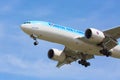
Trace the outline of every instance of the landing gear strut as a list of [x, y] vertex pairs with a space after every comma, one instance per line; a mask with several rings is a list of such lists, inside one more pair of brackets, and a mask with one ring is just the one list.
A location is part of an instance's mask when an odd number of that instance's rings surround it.
[[102, 49], [101, 51], [100, 49], [100, 53], [106, 56], [107, 57], [111, 56], [112, 53], [106, 49]]
[[81, 53], [81, 60], [78, 61], [78, 63], [86, 67], [90, 66], [90, 64], [89, 61], [88, 63], [86, 59], [88, 55], [86, 54]]
[[107, 57], [111, 56], [112, 54], [107, 48], [105, 45], [105, 43], [101, 43], [97, 45], [100, 46], [103, 48], [103, 49], [99, 51], [101, 54], [106, 56]]
[[90, 63], [85, 60], [82, 59], [78, 61], [78, 63], [86, 67], [90, 66]]
[[33, 34], [29, 36], [32, 38], [34, 38], [32, 39], [36, 41], [33, 43], [35, 46], [39, 44], [39, 42], [37, 40], [37, 36]]

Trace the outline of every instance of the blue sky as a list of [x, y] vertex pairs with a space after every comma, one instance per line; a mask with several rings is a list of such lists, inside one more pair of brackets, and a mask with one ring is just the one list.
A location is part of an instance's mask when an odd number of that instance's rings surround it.
[[96, 57], [96, 59], [94, 59], [90, 60], [91, 64], [91, 66], [87, 68], [86, 68], [76, 63], [78, 62], [74, 62], [70, 65], [66, 65], [62, 67], [59, 69], [55, 67], [57, 63], [47, 58], [47, 52], [50, 48], [54, 48], [63, 49], [64, 47], [65, 46], [57, 44], [46, 42], [48, 41], [39, 40], [40, 45], [36, 46], [33, 46], [33, 40], [28, 36], [21, 31], [20, 26], [24, 21], [31, 20], [38, 20], [47, 21], [66, 26], [71, 26], [71, 27], [76, 29], [85, 31], [86, 28], [93, 27], [102, 30], [108, 29], [120, 25], [120, 17], [119, 19], [120, 13], [119, 9], [120, 7], [120, 0], [67, 0], [17, 0], [4, 0], [0, 1], [0, 80], [53, 80], [104, 80], [119, 80], [120, 78], [120, 61], [119, 59], [102, 57]]

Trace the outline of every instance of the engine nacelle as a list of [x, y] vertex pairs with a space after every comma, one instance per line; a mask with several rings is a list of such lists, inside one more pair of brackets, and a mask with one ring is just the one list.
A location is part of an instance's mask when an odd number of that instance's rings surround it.
[[102, 31], [92, 28], [88, 28], [90, 29], [87, 29], [85, 33], [85, 37], [90, 41], [94, 43], [98, 43], [97, 44], [101, 42], [102, 42], [105, 37], [104, 33]]
[[64, 54], [62, 50], [54, 49], [50, 49], [48, 52], [48, 58], [52, 59], [53, 60], [61, 62], [65, 60], [66, 56], [65, 57], [65, 52]]

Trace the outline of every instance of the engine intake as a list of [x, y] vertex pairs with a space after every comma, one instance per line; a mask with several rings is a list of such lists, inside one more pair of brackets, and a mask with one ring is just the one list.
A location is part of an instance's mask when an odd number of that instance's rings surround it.
[[94, 43], [99, 43], [103, 41], [105, 37], [104, 33], [102, 31], [92, 28], [90, 28], [86, 30], [85, 33], [85, 37], [90, 41]]
[[65, 52], [64, 54], [62, 50], [54, 49], [50, 49], [48, 52], [48, 58], [53, 60], [61, 62], [64, 61], [65, 57], [66, 59]]
[[48, 52], [48, 58], [51, 58], [49, 59], [53, 58], [54, 54], [54, 52], [51, 48]]
[[87, 29], [85, 33], [85, 35], [87, 39], [91, 38], [92, 34], [92, 33], [91, 29]]

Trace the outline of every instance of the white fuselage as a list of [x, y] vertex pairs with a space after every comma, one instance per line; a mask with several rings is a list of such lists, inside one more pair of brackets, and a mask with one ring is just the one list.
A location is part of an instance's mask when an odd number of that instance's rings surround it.
[[[81, 40], [77, 39], [77, 37], [83, 37], [84, 35], [83, 33], [79, 34], [73, 31], [67, 30], [61, 28], [56, 26], [57, 27], [50, 25], [49, 25], [45, 23], [46, 24], [22, 24], [21, 26], [24, 32], [28, 34], [28, 35], [32, 35], [33, 34], [37, 36], [37, 38], [52, 42], [58, 43], [64, 45], [69, 48], [73, 50], [79, 51], [84, 53], [96, 55], [102, 55], [99, 52], [102, 48], [98, 46], [93, 44], [89, 44], [84, 42]], [[119, 58], [120, 58], [120, 46], [118, 45], [109, 51], [113, 52], [112, 53], [112, 57]]]

